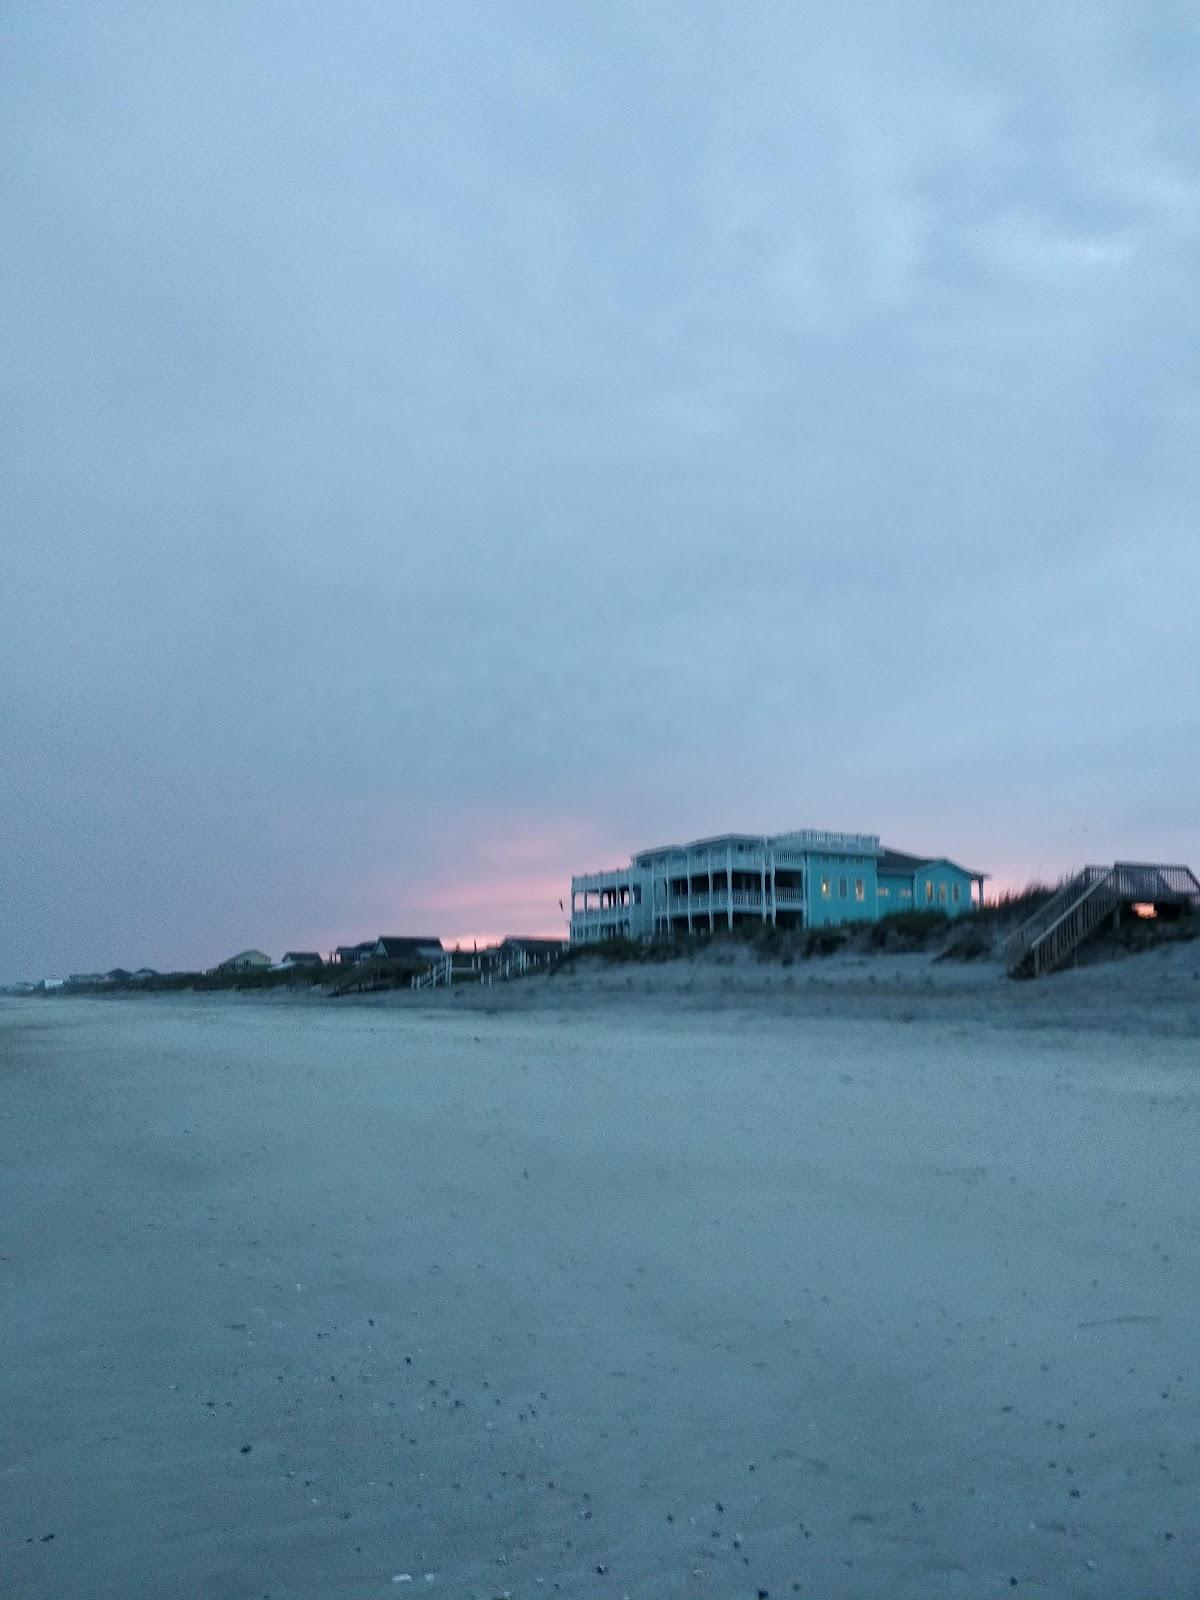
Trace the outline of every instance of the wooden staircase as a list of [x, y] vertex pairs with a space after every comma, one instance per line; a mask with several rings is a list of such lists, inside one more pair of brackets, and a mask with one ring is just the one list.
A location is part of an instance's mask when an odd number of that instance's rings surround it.
[[1118, 916], [1122, 907], [1132, 904], [1185, 907], [1200, 911], [1200, 882], [1188, 866], [1119, 862], [1111, 866], [1087, 866], [1059, 888], [1049, 901], [1006, 940], [1002, 950], [1010, 978], [1036, 977], [1061, 967], [1108, 920]]
[[354, 993], [363, 993], [398, 987], [425, 969], [425, 963], [411, 958], [376, 958], [350, 966], [329, 991], [331, 999]]

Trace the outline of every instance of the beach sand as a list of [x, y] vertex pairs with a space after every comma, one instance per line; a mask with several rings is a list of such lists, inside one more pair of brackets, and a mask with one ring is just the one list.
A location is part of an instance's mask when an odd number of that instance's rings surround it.
[[243, 1001], [227, 998], [0, 1001], [0, 1595], [5, 1600], [99, 1600], [538, 1595], [929, 1600], [1007, 1595], [1174, 1600], [1200, 1591], [1200, 985], [1184, 952], [1007, 989], [995, 971], [907, 965], [608, 969], [422, 1001]]

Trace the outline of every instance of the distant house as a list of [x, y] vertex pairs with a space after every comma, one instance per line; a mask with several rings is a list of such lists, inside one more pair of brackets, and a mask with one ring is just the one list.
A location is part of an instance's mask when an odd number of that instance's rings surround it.
[[975, 890], [981, 905], [986, 874], [963, 867], [945, 858], [926, 858], [884, 847], [876, 863], [879, 916], [906, 909], [939, 910], [955, 915], [971, 907]]
[[334, 952], [334, 961], [340, 965], [355, 965], [371, 959], [377, 941], [369, 940], [355, 945], [339, 945]]
[[146, 981], [159, 976], [157, 971], [148, 967], [143, 967], [135, 971], [132, 975], [133, 979], [137, 981]]
[[271, 958], [259, 950], [251, 949], [239, 953], [218, 964], [212, 971], [219, 973], [234, 973], [269, 969], [271, 965]]
[[386, 959], [390, 960], [415, 959], [434, 960], [445, 953], [440, 938], [429, 936], [380, 936], [370, 948], [369, 955], [371, 959]]
[[561, 938], [515, 936], [506, 936], [497, 947], [498, 952], [502, 958], [520, 953], [532, 961], [545, 961], [562, 954], [569, 946], [569, 941]]
[[116, 968], [111, 970], [105, 975], [105, 981], [116, 983], [121, 983], [128, 982], [134, 975], [126, 969]]
[[548, 965], [568, 949], [568, 941], [562, 938], [510, 936], [480, 953], [475, 959], [480, 970], [504, 976]]
[[318, 952], [290, 951], [285, 953], [278, 965], [280, 969], [286, 969], [300, 967], [316, 967], [322, 965], [322, 958]]

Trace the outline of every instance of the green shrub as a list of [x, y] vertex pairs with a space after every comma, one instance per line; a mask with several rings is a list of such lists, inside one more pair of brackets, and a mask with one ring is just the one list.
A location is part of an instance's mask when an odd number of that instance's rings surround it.
[[829, 956], [836, 954], [846, 948], [853, 938], [855, 930], [851, 925], [842, 924], [810, 929], [804, 937], [803, 953], [806, 958]]
[[936, 908], [928, 910], [907, 910], [890, 913], [869, 926], [869, 940], [872, 947], [878, 949], [902, 944], [910, 948], [922, 948], [933, 937], [943, 934], [950, 920], [946, 912]]
[[976, 928], [970, 928], [961, 931], [935, 959], [939, 961], [971, 961], [990, 955], [992, 948], [991, 942], [982, 931]]

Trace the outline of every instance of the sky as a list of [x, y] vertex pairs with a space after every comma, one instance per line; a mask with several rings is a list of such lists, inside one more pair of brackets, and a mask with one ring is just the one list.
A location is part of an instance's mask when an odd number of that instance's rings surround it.
[[1200, 12], [1171, 3], [672, 4], [119, 3], [8, 0], [0, 20], [3, 204], [0, 208], [0, 979], [120, 966], [206, 966], [239, 949], [321, 948], [386, 932], [469, 938], [560, 929], [570, 874], [622, 863], [635, 849], [722, 831], [866, 830], [898, 848], [949, 855], [1007, 885], [1112, 858], [1200, 861], [1200, 97]]

